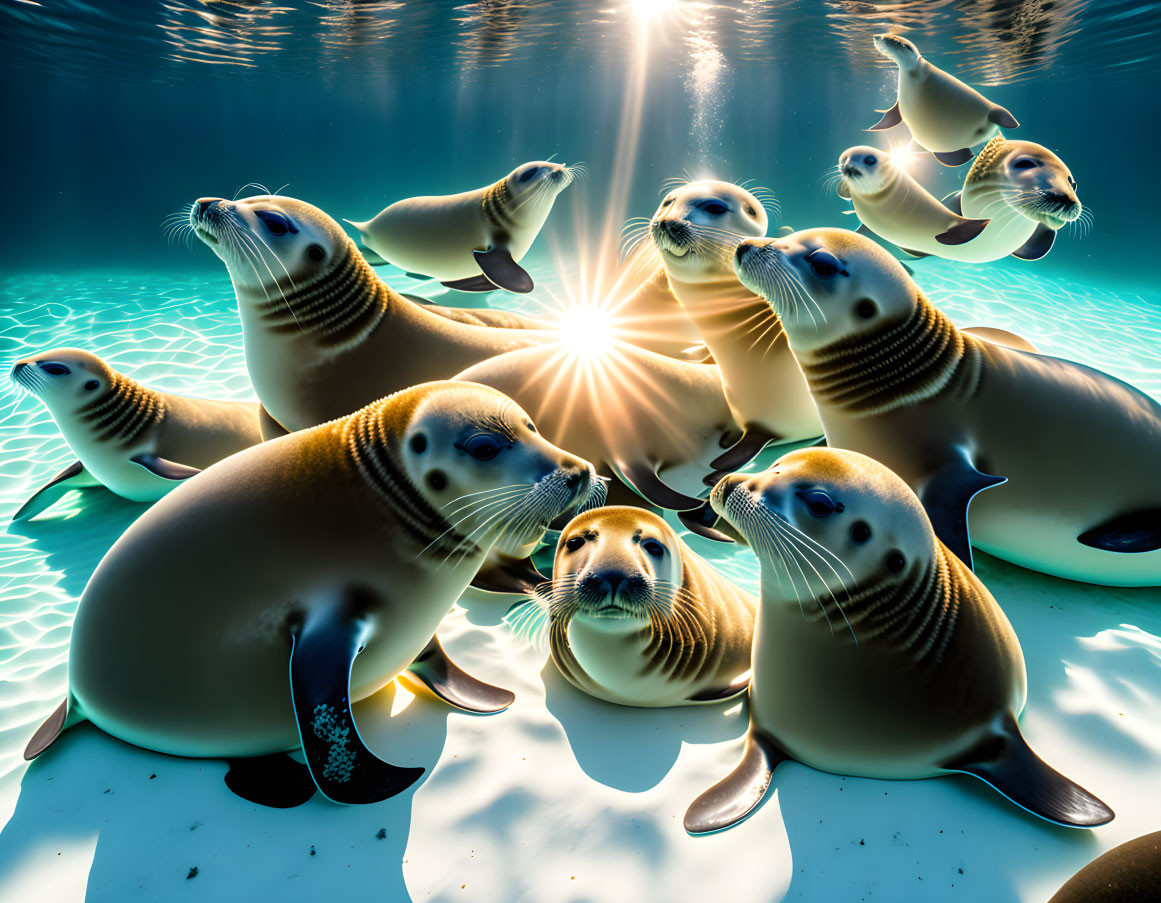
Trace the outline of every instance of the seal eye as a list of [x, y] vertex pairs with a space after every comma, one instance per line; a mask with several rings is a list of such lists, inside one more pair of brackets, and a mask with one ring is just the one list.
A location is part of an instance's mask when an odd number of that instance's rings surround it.
[[752, 217], [756, 215], [756, 210], [751, 206], [747, 204], [744, 209], [746, 214]]
[[808, 256], [807, 260], [814, 274], [818, 277], [824, 279], [832, 278], [841, 271], [841, 264], [833, 254], [823, 249], [817, 249]]
[[326, 255], [325, 249], [320, 244], [311, 244], [307, 249], [306, 253], [310, 260], [318, 262], [323, 260]]
[[676, 200], [672, 197], [665, 199], [662, 203], [661, 207], [666, 207], [672, 204]]
[[50, 362], [39, 364], [40, 368], [45, 372], [52, 376], [60, 376], [67, 375], [72, 371], [66, 366], [58, 363]]
[[570, 552], [574, 552], [584, 545], [586, 540], [583, 536], [575, 536], [566, 541], [565, 547]]
[[481, 461], [489, 461], [495, 458], [502, 450], [502, 446], [496, 438], [488, 434], [477, 434], [470, 437], [461, 448], [474, 458]]
[[833, 500], [826, 492], [816, 489], [800, 490], [796, 494], [806, 505], [812, 515], [819, 518], [823, 518], [844, 510], [844, 506], [840, 503]]
[[860, 520], [855, 522], [852, 526], [851, 531], [851, 537], [854, 542], [859, 543], [864, 543], [871, 537], [871, 531], [866, 522]]
[[1037, 167], [1040, 163], [1030, 158], [1021, 158], [1013, 163], [1013, 168], [1020, 170], [1025, 170]]
[[84, 389], [87, 391], [92, 391], [96, 390], [99, 386], [99, 381], [92, 379], [87, 381], [84, 385]]
[[531, 167], [523, 172], [518, 178], [518, 181], [522, 183], [526, 183], [540, 171], [540, 167]]
[[905, 567], [905, 558], [898, 550], [892, 550], [887, 557], [885, 563], [888, 570], [894, 573], [900, 572]]
[[426, 477], [426, 482], [431, 489], [438, 491], [443, 490], [447, 485], [447, 477], [443, 472], [436, 470], [428, 473]]
[[652, 557], [659, 559], [663, 557], [666, 548], [659, 542], [653, 539], [649, 539], [644, 541], [641, 545], [644, 550]]
[[700, 209], [712, 215], [722, 215], [728, 212], [729, 208], [724, 204], [718, 201], [708, 201], [699, 205]]
[[293, 233], [297, 233], [298, 231], [289, 218], [275, 211], [262, 211], [260, 210], [255, 212], [259, 219], [263, 222], [270, 233], [276, 235], [282, 235], [288, 232]]
[[411, 449], [414, 453], [419, 454], [423, 453], [426, 449], [427, 445], [427, 441], [425, 435], [420, 433], [413, 436], [409, 443]]
[[864, 164], [868, 166], [872, 166], [876, 165], [877, 161], [877, 157], [873, 155], [865, 155], [863, 159]]
[[862, 299], [857, 304], [855, 309], [856, 315], [862, 319], [869, 319], [874, 317], [877, 312], [877, 307], [870, 299]]
[[1068, 176], [1068, 183], [1075, 192], [1077, 188], [1077, 182], [1072, 176]]
[[525, 425], [529, 430], [531, 432], [535, 434], [537, 431], [535, 425], [530, 420], [526, 420]]

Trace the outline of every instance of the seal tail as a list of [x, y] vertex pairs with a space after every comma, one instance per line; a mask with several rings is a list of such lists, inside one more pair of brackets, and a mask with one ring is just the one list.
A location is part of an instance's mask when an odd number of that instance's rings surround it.
[[31, 761], [45, 752], [60, 736], [68, 728], [84, 720], [70, 694], [41, 725], [34, 734], [26, 746], [22, 757], [27, 761]]

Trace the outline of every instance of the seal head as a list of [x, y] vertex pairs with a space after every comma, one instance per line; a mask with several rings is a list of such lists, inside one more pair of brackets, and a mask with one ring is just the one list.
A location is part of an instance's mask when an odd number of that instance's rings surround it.
[[650, 226], [652, 236], [672, 280], [696, 284], [733, 278], [728, 266], [730, 251], [744, 237], [765, 235], [769, 222], [765, 208], [755, 195], [738, 185], [718, 180], [697, 180], [677, 187], [668, 192], [651, 219]]

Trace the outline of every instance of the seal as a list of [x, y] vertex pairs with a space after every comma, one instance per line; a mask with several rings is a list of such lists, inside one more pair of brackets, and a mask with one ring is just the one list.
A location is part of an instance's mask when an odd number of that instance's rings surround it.
[[[126, 531], [98, 565], [80, 601], [69, 649], [70, 696], [28, 744], [26, 759], [41, 754], [64, 727], [83, 718], [126, 742], [173, 755], [250, 759], [302, 748], [307, 768], [281, 788], [255, 787], [250, 780], [269, 768], [268, 758], [239, 764], [228, 784], [256, 803], [288, 794], [301, 803], [317, 788], [330, 800], [365, 804], [395, 795], [415, 781], [423, 769], [398, 768], [380, 759], [361, 742], [350, 705], [372, 694], [406, 669], [445, 701], [469, 711], [496, 712], [512, 702], [512, 694], [470, 678], [449, 661], [434, 637], [437, 626], [489, 555], [524, 556], [543, 538], [547, 523], [585, 500], [595, 482], [591, 465], [547, 443], [513, 401], [486, 387], [438, 381], [404, 390], [335, 421], [258, 445], [212, 466], [161, 500]], [[280, 757], [279, 774], [294, 774], [294, 766]]]
[[1131, 840], [1108, 851], [1089, 863], [1066, 882], [1048, 903], [1153, 903], [1157, 898], [1157, 890], [1161, 885], [1161, 832], [1155, 832]]
[[735, 421], [744, 427], [741, 440], [710, 464], [714, 472], [705, 481], [711, 486], [721, 474], [741, 468], [767, 444], [811, 440], [821, 435], [821, 423], [777, 317], [767, 305], [739, 282], [730, 265], [733, 250], [743, 237], [765, 235], [769, 223], [766, 210], [753, 193], [735, 184], [716, 180], [699, 180], [676, 186], [665, 196], [651, 220], [652, 237], [668, 273], [670, 287], [698, 329], [721, 372], [724, 391]]
[[751, 725], [743, 761], [732, 774], [697, 799], [685, 814], [685, 828], [695, 835], [730, 827], [758, 807], [779, 762], [792, 760], [836, 774], [885, 779], [911, 779], [961, 773], [979, 778], [1027, 811], [1063, 826], [1089, 827], [1111, 822], [1114, 813], [1100, 800], [1044, 763], [1022, 738], [1017, 720], [1026, 700], [1026, 667], [1017, 637], [997, 602], [970, 570], [938, 540], [917, 497], [903, 480], [875, 460], [847, 450], [813, 448], [787, 453], [764, 473], [726, 476], [711, 493], [712, 506], [753, 549], [761, 563], [761, 597], [749, 692]]
[[619, 337], [640, 347], [669, 357], [701, 363], [714, 363], [696, 326], [671, 290], [667, 272], [654, 247], [650, 246], [640, 251], [629, 263], [625, 276], [630, 287], [624, 298], [611, 304], [611, 313], [614, 329]]
[[77, 459], [33, 495], [14, 515], [13, 520], [26, 520], [46, 510], [70, 490], [101, 485], [131, 501], [150, 502], [159, 499], [189, 477], [217, 461], [262, 441], [257, 405], [181, 396], [154, 390], [113, 369], [101, 357], [81, 349], [63, 347], [20, 358], [12, 368], [11, 379], [45, 404]]
[[[840, 229], [811, 229], [775, 241], [749, 240], [738, 248], [735, 265], [742, 281], [766, 297], [779, 313], [822, 417], [828, 443], [872, 456], [899, 474], [920, 495], [940, 539], [970, 565], [971, 545], [1022, 566], [1079, 581], [1124, 586], [1161, 585], [1161, 482], [1154, 477], [1161, 455], [1161, 405], [1137, 389], [1092, 368], [1050, 356], [1020, 351], [965, 334], [934, 306], [891, 254], [866, 237]], [[808, 317], [790, 283], [812, 299], [826, 319]]]
[[368, 222], [347, 221], [360, 232], [363, 243], [384, 262], [389, 262], [408, 272], [439, 279], [445, 286], [463, 291], [493, 291], [500, 288], [519, 293], [528, 293], [535, 287], [532, 278], [517, 262], [523, 258], [543, 226], [559, 193], [571, 184], [579, 169], [545, 161], [535, 161], [523, 164], [492, 185], [454, 195], [413, 197], [391, 204]]
[[552, 580], [538, 591], [533, 610], [546, 613], [551, 655], [564, 676], [577, 688], [600, 699], [624, 705], [654, 707], [716, 702], [746, 691], [757, 598], [735, 586], [686, 545], [660, 516], [637, 507], [609, 506], [579, 514], [562, 531], [556, 549]]
[[874, 45], [879, 52], [897, 64], [899, 73], [897, 101], [870, 130], [880, 130], [904, 123], [917, 143], [932, 153], [941, 164], [952, 166], [961, 165], [972, 158], [971, 147], [986, 142], [998, 128], [1014, 129], [1020, 125], [1008, 110], [995, 104], [958, 79], [927, 61], [910, 40], [894, 34], [882, 34], [874, 36]]
[[335, 220], [314, 206], [292, 198], [264, 195], [233, 201], [204, 197], [192, 206], [189, 219], [196, 235], [226, 264], [233, 282], [240, 311], [248, 372], [263, 410], [264, 432], [269, 436], [310, 427], [349, 413], [390, 392], [422, 382], [446, 378], [476, 362], [557, 335], [524, 328], [497, 328], [480, 324], [484, 311], [464, 311], [450, 317], [392, 291], [376, 274]]
[[[742, 434], [727, 405], [718, 368], [714, 365], [690, 363], [651, 352], [615, 338], [606, 338], [599, 348], [595, 340], [572, 336], [576, 344], [541, 345], [502, 354], [462, 371], [454, 378], [489, 385], [510, 396], [529, 412], [548, 440], [593, 462], [601, 474], [616, 476], [638, 496], [657, 506], [678, 511], [680, 520], [691, 530], [719, 540], [730, 540], [711, 528], [716, 517], [700, 494], [707, 493], [701, 479], [716, 458]], [[611, 489], [610, 500], [619, 501]]]

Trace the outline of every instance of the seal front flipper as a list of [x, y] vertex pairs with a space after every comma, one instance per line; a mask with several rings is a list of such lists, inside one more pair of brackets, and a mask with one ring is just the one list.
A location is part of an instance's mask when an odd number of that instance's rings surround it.
[[948, 460], [931, 475], [918, 494], [937, 537], [970, 568], [973, 567], [968, 525], [968, 509], [974, 496], [981, 491], [1006, 482], [1006, 478], [981, 473], [971, 461], [966, 449], [960, 446], [955, 446]]
[[530, 595], [537, 587], [548, 579], [539, 572], [530, 557], [519, 559], [498, 555], [492, 555], [479, 570], [470, 585], [475, 588], [491, 592]]
[[731, 774], [702, 794], [689, 806], [684, 818], [684, 828], [691, 834], [705, 834], [729, 828], [743, 820], [756, 809], [767, 791], [775, 768], [789, 758], [774, 744], [751, 727], [742, 761]]
[[75, 461], [55, 476], [24, 503], [13, 516], [12, 521], [20, 521], [29, 519], [49, 508], [71, 490], [100, 485], [98, 481], [84, 468], [80, 461]]
[[658, 507], [680, 511], [685, 510], [700, 509], [704, 504], [704, 500], [686, 495], [670, 487], [662, 481], [654, 469], [645, 462], [610, 461], [610, 466], [624, 482], [639, 495]]
[[880, 120], [874, 125], [869, 128], [868, 131], [883, 130], [896, 126], [902, 122], [898, 101], [892, 107], [885, 111], [880, 111], [884, 114]]
[[494, 284], [485, 276], [481, 274], [472, 277], [451, 281], [444, 281], [440, 283], [448, 288], [460, 291], [469, 292], [491, 292], [497, 290], [498, 286]]
[[709, 463], [714, 472], [702, 480], [707, 485], [713, 487], [722, 476], [732, 473], [749, 463], [769, 442], [778, 441], [781, 437], [763, 426], [756, 424], [745, 425], [741, 438], [722, 454]]
[[514, 702], [515, 696], [512, 692], [481, 681], [464, 671], [451, 660], [439, 642], [438, 637], [433, 637], [427, 646], [406, 670], [403, 676], [413, 675], [438, 697], [451, 705], [463, 710], [480, 714], [489, 714], [502, 711]]
[[143, 453], [132, 457], [130, 461], [162, 478], [175, 481], [187, 479], [201, 472], [201, 470], [168, 460], [151, 453]]
[[942, 766], [947, 769], [972, 775], [988, 783], [1010, 800], [1033, 814], [1060, 825], [1072, 827], [1094, 827], [1113, 821], [1114, 813], [1105, 803], [1049, 766], [1033, 752], [1024, 739], [1012, 714], [1008, 712], [1003, 715], [991, 733], [972, 749]]
[[497, 286], [516, 293], [527, 293], [533, 290], [534, 284], [531, 276], [513, 258], [510, 251], [503, 247], [494, 247], [487, 251], [474, 250], [473, 254], [484, 275]]
[[943, 165], [953, 167], [962, 165], [972, 159], [974, 155], [970, 149], [965, 148], [949, 152], [933, 152], [933, 156]]
[[283, 753], [227, 760], [230, 767], [224, 779], [230, 790], [238, 796], [251, 802], [273, 808], [293, 808], [306, 803], [315, 793], [316, 787], [307, 767]]
[[70, 696], [65, 699], [41, 725], [34, 734], [27, 744], [23, 753], [23, 757], [27, 762], [35, 759], [48, 749], [60, 736], [65, 730], [85, 719], [79, 714]]
[[945, 245], [958, 245], [967, 243], [980, 235], [991, 219], [961, 219], [960, 222], [943, 232], [935, 236], [936, 241]]
[[289, 431], [278, 422], [263, 406], [259, 405], [258, 414], [260, 430], [265, 441], [289, 434]]
[[1122, 553], [1140, 553], [1154, 551], [1161, 548], [1161, 509], [1146, 509], [1117, 515], [1080, 534], [1076, 539], [1083, 545], [1107, 551]]
[[714, 511], [707, 500], [697, 509], [680, 511], [677, 515], [679, 521], [691, 532], [714, 541], [726, 543], [733, 543], [735, 539], [718, 529], [717, 525], [720, 521], [718, 514]]
[[1019, 248], [1012, 252], [1012, 256], [1024, 260], [1036, 260], [1045, 256], [1052, 248], [1056, 235], [1055, 231], [1040, 223], [1036, 228], [1031, 237]]
[[377, 757], [361, 740], [353, 716], [349, 695], [352, 665], [371, 632], [371, 623], [358, 611], [363, 594], [349, 589], [330, 604], [322, 604], [309, 612], [292, 636], [290, 663], [291, 696], [300, 739], [310, 774], [319, 790], [331, 801], [352, 804], [379, 802], [403, 791], [423, 775], [424, 768], [400, 768]]

